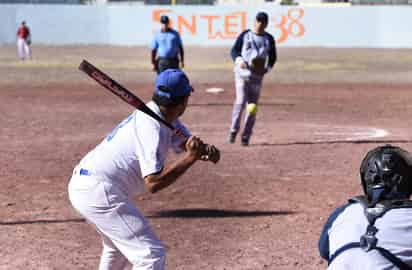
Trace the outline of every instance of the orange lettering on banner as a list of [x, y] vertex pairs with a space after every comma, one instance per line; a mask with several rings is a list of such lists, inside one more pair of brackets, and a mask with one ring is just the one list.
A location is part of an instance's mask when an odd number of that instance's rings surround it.
[[222, 32], [218, 31], [213, 35], [209, 35], [208, 38], [209, 39], [223, 39], [227, 38]]
[[242, 31], [246, 30], [247, 24], [247, 13], [245, 12], [239, 12], [239, 13], [241, 17], [241, 31]]
[[287, 16], [283, 15], [281, 15], [280, 18], [281, 18], [279, 23], [275, 23], [275, 27], [280, 30], [280, 35], [278, 35], [276, 41], [278, 44], [282, 43], [287, 40], [289, 33], [288, 35], [288, 31], [286, 28], [286, 24], [288, 20]]
[[240, 27], [239, 31], [236, 32], [236, 35], [245, 30], [247, 26], [247, 12], [236, 12], [231, 15], [227, 15], [229, 16], [227, 17], [236, 16], [240, 17]]
[[[247, 19], [248, 11], [242, 12], [234, 12], [227, 15], [193, 15], [189, 16], [177, 15], [176, 17], [177, 31], [184, 34], [185, 30], [189, 35], [196, 36], [202, 34], [198, 32], [198, 26], [203, 23], [199, 19], [205, 20], [207, 24], [207, 39], [234, 39], [238, 34], [246, 29], [247, 25]], [[273, 15], [271, 19], [275, 30], [276, 42], [279, 44], [287, 41], [289, 37], [293, 37], [298, 38], [303, 37], [306, 31], [304, 26], [301, 21], [305, 14], [304, 10], [301, 8], [292, 8], [284, 15]], [[158, 23], [160, 20], [161, 15], [172, 12], [172, 9], [156, 9], [152, 11], [152, 21]], [[173, 22], [171, 19], [170, 24], [173, 28]]]
[[212, 15], [203, 15], [199, 16], [203, 19], [206, 19], [208, 22], [208, 35], [209, 37], [213, 36], [213, 21], [214, 19], [218, 19], [222, 16]]
[[[246, 28], [246, 12], [236, 12], [229, 15], [224, 15], [223, 18], [223, 31], [218, 31], [218, 29], [215, 33], [213, 30], [215, 28], [209, 28], [208, 35], [208, 39], [232, 39], [236, 38], [237, 35]], [[217, 15], [212, 17], [219, 19], [223, 16], [219, 16], [218, 17]], [[203, 16], [206, 17], [208, 16]]]
[[[304, 15], [304, 10], [300, 8], [293, 8], [289, 10], [287, 15], [280, 15], [280, 22], [275, 22], [274, 24], [277, 29], [280, 30], [280, 35], [277, 36], [276, 42], [280, 44], [286, 41], [290, 36], [297, 37], [301, 37], [305, 34], [305, 29], [303, 25], [300, 21]], [[272, 19], [276, 21], [276, 16]]]
[[227, 15], [229, 16], [224, 16], [224, 34], [227, 36], [236, 36], [238, 32], [236, 31], [231, 31], [233, 27], [237, 27], [239, 25], [235, 22], [233, 22], [233, 19], [237, 19], [238, 16], [236, 15]]
[[192, 35], [196, 35], [197, 33], [197, 23], [196, 18], [195, 16], [191, 16], [191, 23], [190, 23], [182, 16], [178, 16], [177, 19], [177, 28], [179, 33], [183, 33], [183, 25]]
[[[305, 28], [304, 27], [301, 23], [300, 20], [304, 15], [304, 10], [302, 9], [290, 9], [288, 12], [288, 16], [291, 22], [289, 25], [288, 30], [288, 31], [291, 35], [295, 37], [299, 37], [303, 36], [305, 32]], [[292, 31], [297, 28], [298, 31], [296, 32]], [[294, 14], [298, 14], [297, 15], [295, 18]], [[295, 25], [295, 29], [294, 27]]]

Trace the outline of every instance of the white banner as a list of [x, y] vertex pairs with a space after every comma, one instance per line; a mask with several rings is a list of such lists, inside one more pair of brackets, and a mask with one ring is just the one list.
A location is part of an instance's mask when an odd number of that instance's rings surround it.
[[350, 7], [311, 7], [267, 5], [263, 9], [240, 6], [170, 6], [110, 5], [106, 6], [60, 5], [0, 5], [0, 43], [14, 43], [16, 32], [21, 21], [25, 20], [31, 29], [34, 44], [53, 44], [57, 45], [76, 44], [102, 44], [136, 46], [148, 46], [154, 32], [159, 30], [160, 26], [158, 22], [161, 15], [169, 15], [173, 28], [180, 32], [185, 45], [208, 46], [231, 46], [235, 38], [245, 29], [253, 27], [254, 16], [259, 11], [264, 10], [271, 16], [267, 31], [274, 35], [278, 46], [366, 47], [399, 47], [412, 48], [412, 36], [409, 29], [412, 24], [412, 7], [404, 6], [366, 7], [362, 6]]

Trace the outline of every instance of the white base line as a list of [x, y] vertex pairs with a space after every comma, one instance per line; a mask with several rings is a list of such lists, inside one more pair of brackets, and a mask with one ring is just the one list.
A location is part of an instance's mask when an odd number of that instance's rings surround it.
[[[341, 131], [328, 131], [324, 132], [320, 131], [314, 133], [315, 135], [326, 136], [341, 137], [345, 137], [344, 140], [357, 140], [361, 139], [380, 138], [388, 136], [390, 134], [386, 130], [377, 128], [368, 128], [352, 127], [340, 126], [336, 126], [334, 127], [329, 127], [326, 129], [333, 130], [343, 130]], [[353, 132], [349, 131], [351, 130], [355, 130]]]

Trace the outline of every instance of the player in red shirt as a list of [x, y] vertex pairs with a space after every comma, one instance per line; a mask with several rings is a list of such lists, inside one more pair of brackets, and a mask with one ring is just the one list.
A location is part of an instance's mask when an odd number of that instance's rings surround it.
[[18, 29], [17, 34], [17, 43], [18, 55], [21, 60], [30, 59], [31, 59], [31, 47], [30, 49], [31, 41], [31, 35], [29, 27], [27, 27], [25, 21], [22, 21], [21, 25]]

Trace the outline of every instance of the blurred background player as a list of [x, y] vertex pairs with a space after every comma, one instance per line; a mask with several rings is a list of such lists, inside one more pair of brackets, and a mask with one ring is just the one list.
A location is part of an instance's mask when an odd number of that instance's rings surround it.
[[[176, 135], [164, 125], [141, 111], [136, 110], [122, 122], [94, 149], [85, 156], [75, 168], [69, 184], [69, 197], [74, 208], [92, 224], [102, 236], [103, 248], [100, 263], [99, 270], [120, 270], [131, 264], [134, 270], [163, 270], [165, 263], [165, 248], [152, 230], [147, 220], [136, 206], [132, 196], [137, 193], [141, 193], [147, 190], [153, 193], [165, 188], [173, 183], [198, 160], [209, 160], [202, 155], [203, 143], [199, 138], [191, 135], [187, 141]], [[158, 75], [155, 84], [155, 90], [152, 100], [146, 105], [166, 121], [177, 127], [189, 136], [191, 134], [178, 119], [184, 113], [187, 106], [189, 97], [193, 89], [187, 77], [182, 71], [175, 69], [168, 69]], [[183, 156], [169, 164], [165, 163], [167, 153], [170, 147], [178, 153], [184, 152]], [[219, 151], [214, 146], [210, 146], [210, 155], [219, 155]]]
[[336, 209], [331, 215], [324, 226], [319, 242], [319, 248], [321, 256], [328, 261], [328, 269], [375, 270], [400, 269], [404, 270], [412, 269], [412, 202], [410, 198], [412, 191], [412, 158], [409, 152], [394, 146], [386, 145], [370, 150], [363, 160], [360, 167], [360, 177], [364, 195], [352, 198], [347, 204]]
[[[179, 33], [170, 27], [170, 21], [168, 16], [162, 15], [160, 19], [161, 26], [161, 30], [155, 34], [152, 41], [150, 45], [151, 49], [151, 62], [153, 66], [153, 70], [159, 73], [169, 68], [179, 68], [179, 61], [182, 68], [184, 68], [184, 53], [183, 44]], [[180, 61], [179, 58], [179, 53], [180, 55]]]
[[264, 12], [258, 12], [255, 19], [253, 30], [248, 29], [241, 33], [237, 38], [231, 50], [231, 56], [235, 64], [234, 72], [235, 76], [236, 99], [233, 106], [232, 115], [232, 119], [229, 136], [229, 142], [234, 143], [240, 128], [240, 122], [243, 111], [247, 104], [253, 104], [247, 108], [253, 108], [246, 112], [245, 123], [241, 138], [241, 144], [245, 146], [249, 145], [249, 141], [252, 133], [256, 118], [257, 106], [262, 85], [262, 81], [265, 74], [271, 70], [277, 59], [275, 41], [272, 35], [265, 31], [268, 24], [268, 15]]
[[23, 61], [26, 59], [31, 59], [31, 33], [29, 27], [27, 26], [25, 21], [22, 21], [20, 27], [18, 28], [17, 35], [17, 43], [18, 57]]

